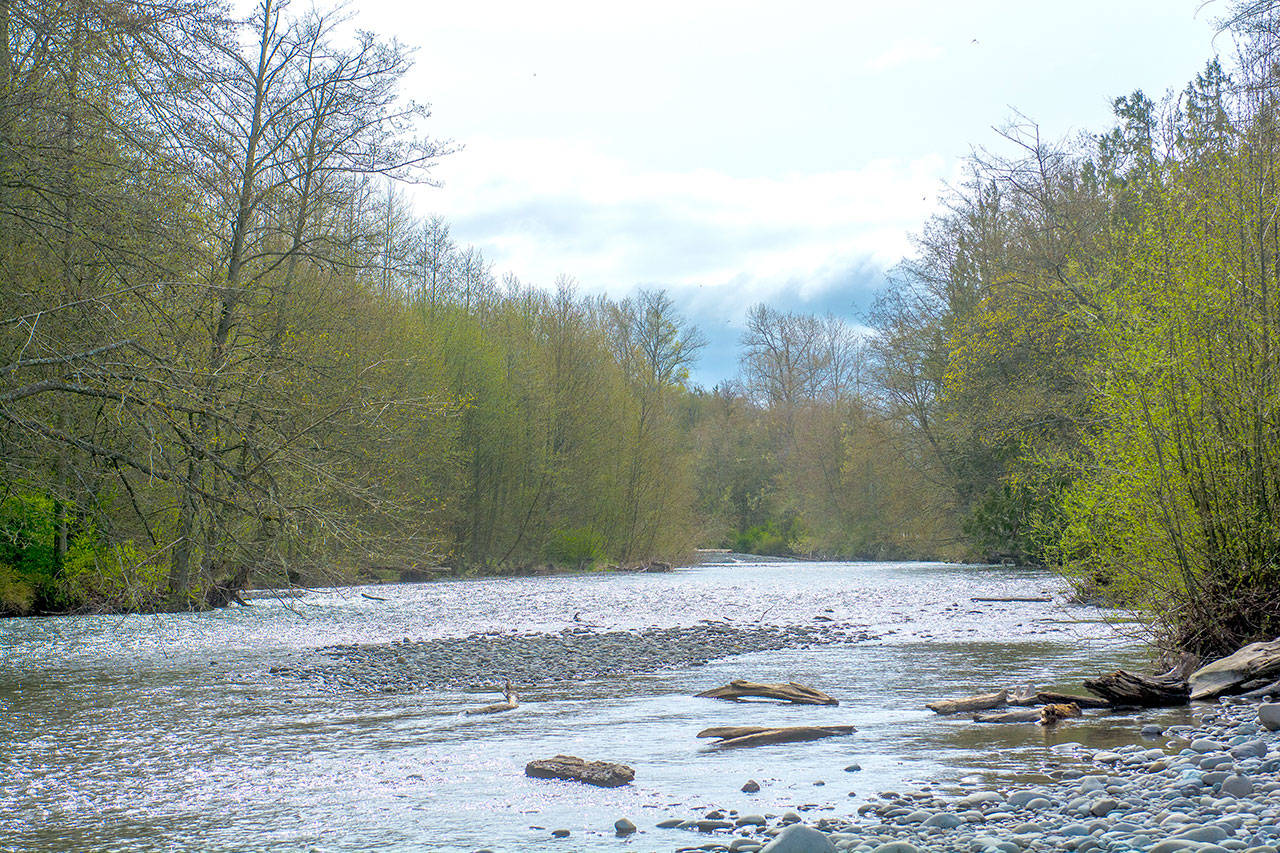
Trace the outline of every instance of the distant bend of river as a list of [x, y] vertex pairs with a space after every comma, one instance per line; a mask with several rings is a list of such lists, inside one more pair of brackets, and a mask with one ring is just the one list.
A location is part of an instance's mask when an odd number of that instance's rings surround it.
[[[1048, 758], [1059, 741], [1128, 742], [1133, 734], [1114, 718], [1050, 731], [1031, 726], [980, 726], [924, 711], [927, 700], [1017, 683], [1076, 688], [1083, 676], [1143, 662], [1139, 644], [1120, 635], [1104, 610], [1066, 603], [1062, 582], [1046, 571], [931, 563], [785, 563], [737, 556], [668, 573], [473, 580], [322, 590], [211, 613], [0, 620], [0, 850], [323, 850], [666, 850], [689, 842], [653, 825], [715, 806], [760, 812], [797, 808], [848, 813], [874, 792], [946, 781], [970, 773], [1015, 774]], [[610, 632], [690, 628], [709, 622], [790, 630], [823, 626], [867, 639], [775, 648], [649, 671], [563, 679], [520, 690], [522, 707], [506, 714], [468, 718], [461, 710], [497, 700], [479, 684], [383, 692], [273, 675], [283, 662], [326, 658], [326, 647], [530, 633]], [[693, 736], [708, 725], [766, 723], [786, 725], [852, 723], [855, 735], [809, 743], [716, 751]], [[695, 699], [692, 694], [735, 678], [806, 682], [842, 700], [838, 707], [792, 707]], [[525, 762], [559, 753], [624, 762], [637, 770], [635, 784], [611, 791], [523, 777]], [[628, 841], [613, 838], [613, 821], [625, 815], [643, 830]], [[1053, 596], [1053, 602], [980, 603], [972, 598]], [[758, 795], [738, 791], [749, 777], [762, 784]], [[572, 831], [566, 840], [549, 837], [558, 827]]]

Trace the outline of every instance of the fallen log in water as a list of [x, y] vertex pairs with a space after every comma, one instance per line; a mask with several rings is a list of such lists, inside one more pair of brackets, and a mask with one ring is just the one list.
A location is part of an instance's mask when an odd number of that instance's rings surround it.
[[753, 726], [733, 726], [708, 728], [698, 733], [697, 738], [717, 738], [716, 747], [744, 747], [795, 742], [802, 742], [830, 737], [850, 734], [856, 731], [855, 727], [850, 725], [832, 726], [759, 727]]
[[627, 784], [634, 780], [634, 770], [626, 765], [600, 761], [590, 762], [575, 756], [557, 755], [552, 758], [532, 761], [526, 765], [525, 775], [535, 778], [547, 778], [577, 781], [599, 787], [616, 787]]
[[1046, 603], [1054, 601], [1052, 597], [971, 597], [971, 602], [988, 603], [1013, 603], [1017, 602], [1038, 603]]
[[1026, 707], [1042, 704], [1038, 698], [1038, 693], [1034, 685], [1020, 685], [1010, 689], [1007, 704], [1011, 706]]
[[927, 709], [943, 715], [964, 712], [982, 711], [1000, 707], [1007, 703], [1009, 691], [1005, 689], [993, 693], [976, 695], [954, 700], [939, 700], [926, 704]]
[[505, 685], [503, 692], [505, 701], [484, 706], [463, 710], [464, 715], [479, 715], [497, 713], [513, 710], [519, 706], [518, 698], [514, 692], [509, 681]]
[[1103, 709], [1113, 707], [1109, 701], [1092, 697], [1051, 691], [1041, 691], [1036, 694], [1037, 703], [1042, 704], [1074, 704], [1081, 708]]
[[972, 719], [976, 722], [991, 723], [1034, 722], [1041, 720], [1041, 710], [1036, 708], [1020, 708], [1012, 710], [982, 713], [975, 714]]
[[839, 701], [819, 690], [792, 682], [788, 683], [757, 683], [741, 679], [733, 679], [729, 684], [695, 694], [700, 698], [711, 698], [738, 701], [746, 697], [773, 699], [799, 704], [828, 705], [839, 705]]
[[1229, 656], [1212, 662], [1192, 673], [1189, 678], [1192, 699], [1197, 700], [1214, 698], [1262, 686], [1273, 679], [1280, 678], [1280, 638], [1269, 642], [1259, 642], [1246, 645]]
[[1174, 675], [1146, 676], [1119, 669], [1113, 673], [1084, 681], [1084, 688], [1110, 702], [1113, 706], [1126, 707], [1169, 707], [1187, 704], [1192, 694], [1187, 681]]

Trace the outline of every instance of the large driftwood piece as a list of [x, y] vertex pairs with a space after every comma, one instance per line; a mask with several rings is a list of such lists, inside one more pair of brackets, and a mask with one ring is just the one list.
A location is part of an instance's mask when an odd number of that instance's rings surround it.
[[1036, 708], [1019, 708], [1011, 710], [994, 712], [978, 713], [973, 716], [974, 722], [995, 723], [1026, 722], [1035, 722], [1041, 720], [1041, 710]]
[[741, 679], [734, 679], [727, 685], [698, 693], [696, 697], [722, 699], [732, 701], [738, 701], [746, 697], [776, 699], [797, 704], [827, 705], [832, 706], [839, 704], [838, 700], [819, 690], [792, 682], [788, 683], [757, 683]]
[[1033, 603], [1045, 603], [1053, 601], [1052, 597], [1036, 596], [1038, 597], [971, 597], [971, 602], [988, 603], [1016, 603], [1020, 602]]
[[600, 761], [590, 762], [576, 756], [557, 755], [552, 758], [532, 761], [527, 764], [525, 770], [526, 775], [535, 778], [547, 778], [577, 781], [599, 787], [616, 787], [630, 783], [635, 778], [634, 770], [626, 765]]
[[1007, 703], [1009, 690], [1001, 690], [994, 693], [977, 695], [954, 700], [939, 700], [926, 704], [927, 709], [943, 715], [964, 712], [982, 711], [1000, 707]]
[[1081, 708], [1103, 709], [1113, 707], [1109, 701], [1092, 697], [1051, 691], [1041, 691], [1036, 694], [1037, 704], [1074, 704]]
[[513, 710], [519, 706], [518, 698], [513, 690], [508, 680], [503, 691], [504, 701], [484, 706], [463, 710], [464, 715], [480, 715], [498, 713]]
[[1191, 693], [1187, 681], [1175, 676], [1146, 676], [1118, 669], [1113, 673], [1084, 681], [1084, 688], [1119, 707], [1168, 707], [1188, 704]]
[[1280, 637], [1270, 642], [1259, 642], [1245, 646], [1229, 656], [1215, 661], [1190, 674], [1191, 698], [1195, 700], [1208, 699], [1243, 691], [1249, 683], [1280, 678]]
[[761, 727], [753, 726], [733, 726], [708, 728], [698, 733], [697, 738], [717, 738], [716, 747], [744, 747], [795, 742], [800, 742], [850, 734], [856, 731], [855, 727], [850, 725], [832, 726]]

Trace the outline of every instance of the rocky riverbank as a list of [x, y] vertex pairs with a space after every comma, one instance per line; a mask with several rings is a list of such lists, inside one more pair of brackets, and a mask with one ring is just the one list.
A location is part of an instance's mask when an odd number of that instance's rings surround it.
[[711, 622], [693, 626], [620, 631], [601, 631], [586, 627], [565, 629], [557, 633], [512, 633], [492, 632], [456, 638], [408, 639], [383, 644], [339, 645], [297, 653], [269, 671], [274, 675], [317, 683], [336, 689], [379, 692], [400, 692], [447, 687], [477, 687], [511, 681], [519, 690], [586, 678], [640, 674], [670, 668], [701, 665], [715, 659], [744, 653], [863, 641], [874, 637], [864, 626], [831, 622], [810, 626], [769, 626]]
[[1041, 768], [1053, 782], [1039, 785], [925, 785], [919, 790], [881, 793], [846, 817], [805, 818], [803, 806], [784, 814], [753, 814], [727, 809], [665, 821], [647, 831], [645, 843], [651, 846], [667, 831], [675, 836], [661, 845], [678, 851], [763, 851], [767, 853], [830, 853], [837, 850], [859, 853], [1023, 853], [1027, 851], [1074, 851], [1078, 853], [1276, 853], [1280, 843], [1280, 732], [1267, 730], [1265, 723], [1280, 728], [1280, 706], [1237, 701], [1200, 706], [1197, 725], [1135, 728], [1133, 744], [1102, 752], [1076, 746], [1069, 755], [1075, 763], [1067, 768]]

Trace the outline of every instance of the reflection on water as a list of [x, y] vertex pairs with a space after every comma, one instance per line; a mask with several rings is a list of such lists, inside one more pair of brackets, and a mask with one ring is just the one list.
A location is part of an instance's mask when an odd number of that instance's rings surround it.
[[[922, 708], [927, 700], [1016, 682], [1077, 689], [1081, 677], [1142, 660], [1092, 609], [1058, 603], [974, 603], [971, 597], [1032, 596], [1059, 591], [1058, 581], [1042, 572], [932, 564], [740, 564], [700, 566], [671, 574], [480, 580], [379, 588], [375, 602], [352, 590], [326, 590], [210, 614], [0, 621], [0, 849], [430, 850], [675, 848], [687, 838], [652, 828], [658, 820], [716, 806], [762, 811], [798, 807], [854, 809], [856, 798], [930, 778], [953, 778], [975, 768], [1009, 774], [1050, 757], [1054, 744], [1069, 741], [1107, 747], [1136, 740], [1137, 720], [1099, 717], [1046, 730], [1033, 725], [980, 726], [962, 719], [940, 719]], [[688, 669], [570, 683], [528, 694], [518, 711], [488, 718], [459, 715], [478, 698], [460, 690], [373, 696], [333, 692], [265, 674], [285, 653], [331, 644], [461, 635], [488, 630], [557, 631], [572, 624], [575, 612], [606, 629], [689, 624], [705, 619], [811, 625], [815, 616], [872, 626], [882, 639], [865, 643], [749, 654]], [[693, 735], [709, 725], [854, 723], [859, 731], [850, 737], [745, 750], [710, 750]], [[691, 698], [691, 694], [734, 677], [807, 682], [843, 699], [835, 708], [738, 705]], [[523, 763], [559, 752], [624, 761], [637, 770], [635, 785], [611, 791], [523, 778]], [[627, 815], [646, 832], [628, 842], [613, 839], [612, 822]], [[753, 797], [737, 790], [748, 777], [762, 783]], [[574, 835], [552, 841], [549, 830], [564, 827]]]

